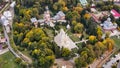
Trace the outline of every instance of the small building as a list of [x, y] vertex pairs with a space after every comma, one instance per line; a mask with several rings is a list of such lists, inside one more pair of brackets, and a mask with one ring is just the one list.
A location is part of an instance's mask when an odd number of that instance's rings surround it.
[[94, 3], [93, 2], [90, 9], [92, 13], [93, 11], [94, 13], [97, 12], [99, 12], [95, 9], [96, 7]]
[[32, 18], [30, 19], [33, 24], [34, 22], [34, 25], [37, 29], [38, 25], [38, 20], [36, 18]]
[[10, 25], [8, 20], [5, 20], [3, 23], [4, 26], [8, 34], [9, 32], [10, 34]]
[[3, 43], [7, 42], [6, 41], [6, 39], [2, 37], [1, 32], [0, 34], [0, 44]]
[[55, 36], [54, 40], [57, 45], [61, 48], [64, 47], [64, 48], [68, 48], [70, 50], [74, 48], [78, 48], [74, 42], [68, 37], [70, 36], [66, 36], [68, 35], [63, 31], [65, 30], [61, 29], [59, 34], [56, 36]]
[[59, 11], [52, 19], [57, 22], [66, 22], [65, 18], [65, 14], [61, 11]]
[[30, 19], [32, 23], [37, 22], [37, 19], [36, 18], [32, 18]]
[[53, 18], [53, 20], [65, 20], [65, 14], [61, 11], [59, 11]]
[[113, 9], [110, 11], [112, 15], [113, 15], [115, 19], [118, 19], [120, 16], [120, 14], [115, 10]]
[[102, 11], [100, 12], [94, 13], [90, 13], [95, 22], [100, 23], [101, 23], [101, 19], [105, 16], [109, 16], [111, 14], [107, 11]]
[[9, 11], [4, 11], [3, 14], [6, 18], [6, 19], [11, 20], [12, 20], [12, 13]]
[[110, 18], [107, 18], [106, 22], [105, 20], [104, 23], [102, 25], [104, 30], [107, 31], [111, 31], [116, 29], [117, 28], [117, 24], [116, 23], [112, 23]]
[[84, 6], [86, 6], [88, 4], [87, 0], [80, 0], [80, 3]]
[[8, 34], [10, 31], [10, 24], [8, 19], [3, 15], [2, 17], [1, 15], [1, 20], [2, 24], [5, 28]]
[[13, 9], [16, 4], [16, 2], [14, 0], [10, 5], [11, 9], [12, 7]]
[[117, 24], [116, 23], [112, 23], [110, 18], [107, 18], [106, 22], [105, 20], [103, 24], [100, 25], [103, 27], [103, 30], [105, 33], [108, 32], [110, 33], [110, 37], [114, 36], [118, 36], [120, 33], [117, 29]]

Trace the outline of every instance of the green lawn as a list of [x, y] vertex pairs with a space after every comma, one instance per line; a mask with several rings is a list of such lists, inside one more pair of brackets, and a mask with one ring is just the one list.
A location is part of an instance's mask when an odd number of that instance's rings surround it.
[[14, 61], [15, 59], [14, 55], [10, 52], [8, 52], [2, 55], [0, 55], [0, 68], [21, 68], [21, 66], [16, 64]]
[[45, 28], [44, 30], [46, 33], [50, 38], [51, 39], [55, 38], [54, 37], [53, 30], [51, 29]]
[[32, 56], [30, 56], [30, 51], [29, 51], [26, 49], [25, 51], [21, 51], [23, 54], [32, 59]]
[[120, 48], [120, 39], [119, 39], [116, 37], [112, 37], [113, 41], [114, 40], [117, 47]]

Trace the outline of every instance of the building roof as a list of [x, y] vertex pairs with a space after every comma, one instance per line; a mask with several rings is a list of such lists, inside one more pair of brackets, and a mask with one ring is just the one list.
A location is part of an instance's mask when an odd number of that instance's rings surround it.
[[32, 23], [37, 22], [37, 19], [36, 18], [32, 18], [30, 19]]
[[11, 6], [13, 8], [16, 4], [16, 2], [14, 1], [10, 4], [10, 8]]
[[12, 18], [12, 13], [9, 11], [4, 11], [3, 14], [7, 19], [11, 20]]
[[107, 31], [109, 31], [113, 30], [117, 28], [117, 24], [116, 23], [112, 23], [110, 18], [107, 18], [106, 22], [105, 20], [103, 24], [103, 29]]
[[85, 0], [80, 0], [80, 3], [84, 6], [88, 4], [89, 3]]
[[73, 41], [68, 37], [70, 36], [66, 36], [68, 35], [63, 31], [65, 30], [61, 29], [59, 34], [56, 36], [55, 36], [54, 40], [59, 47], [62, 48], [62, 47], [67, 48], [70, 50], [74, 48], [78, 48], [77, 47]]
[[120, 14], [115, 10], [113, 9], [110, 11], [112, 15], [116, 18], [119, 18], [120, 16]]
[[61, 11], [60, 10], [57, 14], [57, 15], [64, 16], [66, 15]]
[[61, 20], [63, 16], [64, 18], [65, 16], [65, 14], [61, 11], [60, 11], [52, 18], [55, 20]]

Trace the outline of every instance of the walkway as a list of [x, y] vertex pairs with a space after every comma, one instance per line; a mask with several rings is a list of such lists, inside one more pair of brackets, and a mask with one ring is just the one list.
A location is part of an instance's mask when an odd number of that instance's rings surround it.
[[76, 44], [84, 42], [86, 43], [88, 40], [83, 40], [81, 41], [75, 42], [75, 44]]
[[6, 44], [7, 44], [9, 49], [16, 57], [20, 58], [20, 57], [12, 48], [10, 44], [9, 38], [7, 33], [4, 27], [3, 27], [5, 38], [7, 39]]

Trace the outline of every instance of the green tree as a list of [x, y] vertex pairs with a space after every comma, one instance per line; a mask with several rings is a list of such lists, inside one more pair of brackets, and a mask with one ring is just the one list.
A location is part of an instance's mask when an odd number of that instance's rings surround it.
[[68, 58], [69, 59], [71, 52], [68, 48], [63, 48], [62, 51], [62, 57], [66, 58], [64, 59]]
[[21, 58], [16, 58], [15, 61], [16, 63], [20, 64], [22, 62]]
[[84, 27], [83, 24], [79, 23], [77, 23], [74, 28], [74, 31], [77, 33], [82, 33]]

